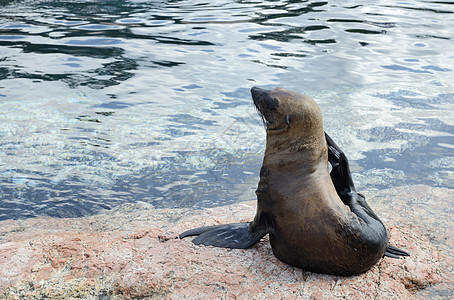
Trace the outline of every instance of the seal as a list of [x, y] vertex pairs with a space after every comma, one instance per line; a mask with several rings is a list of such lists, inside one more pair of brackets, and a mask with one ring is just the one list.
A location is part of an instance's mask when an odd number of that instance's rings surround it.
[[251, 91], [254, 103], [263, 119], [267, 132], [266, 147], [257, 190], [257, 210], [253, 222], [221, 225], [192, 229], [181, 234], [180, 238], [195, 235], [194, 243], [229, 248], [249, 248], [268, 233], [274, 255], [283, 262], [312, 272], [346, 276], [359, 274], [367, 271], [384, 256], [397, 258], [410, 254], [390, 245], [386, 228], [366, 202], [364, 196], [356, 191], [345, 154], [324, 131], [321, 111], [313, 99], [299, 93], [279, 88], [270, 90], [253, 87]]

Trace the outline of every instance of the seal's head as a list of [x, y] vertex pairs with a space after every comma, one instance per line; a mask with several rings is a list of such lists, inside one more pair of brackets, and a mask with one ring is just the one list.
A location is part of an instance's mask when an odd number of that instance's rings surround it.
[[313, 99], [299, 93], [279, 88], [269, 90], [253, 87], [251, 92], [254, 103], [261, 115], [265, 123], [267, 134], [267, 150], [275, 149], [280, 152], [285, 151], [293, 152], [311, 148], [322, 149], [325, 142], [322, 117], [320, 109]]

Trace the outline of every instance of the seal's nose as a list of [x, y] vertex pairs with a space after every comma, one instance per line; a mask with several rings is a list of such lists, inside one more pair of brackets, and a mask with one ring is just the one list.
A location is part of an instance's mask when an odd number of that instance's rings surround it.
[[254, 104], [259, 111], [263, 114], [266, 114], [266, 111], [273, 111], [277, 109], [279, 105], [279, 104], [278, 100], [274, 97], [272, 96], [272, 92], [273, 91], [264, 89], [257, 87], [251, 87], [251, 92]]
[[252, 87], [251, 90], [252, 97], [254, 101], [256, 101], [260, 99], [269, 92], [268, 91], [268, 90], [263, 89], [258, 87]]

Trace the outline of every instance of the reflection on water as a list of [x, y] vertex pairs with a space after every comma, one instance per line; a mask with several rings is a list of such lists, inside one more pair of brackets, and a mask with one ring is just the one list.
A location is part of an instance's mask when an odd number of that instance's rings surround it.
[[359, 188], [379, 188], [420, 182], [436, 186], [454, 187], [454, 120], [453, 5], [442, 1], [306, 1], [87, 1], [36, 1], [0, 1], [0, 219], [30, 217], [43, 214], [63, 217], [87, 215], [122, 203], [144, 201], [159, 207], [205, 207], [232, 203], [253, 198], [264, 146], [264, 131], [249, 98], [249, 90], [252, 85], [269, 87], [280, 86], [303, 92], [315, 98], [322, 108], [326, 129], [344, 149], [352, 162]]

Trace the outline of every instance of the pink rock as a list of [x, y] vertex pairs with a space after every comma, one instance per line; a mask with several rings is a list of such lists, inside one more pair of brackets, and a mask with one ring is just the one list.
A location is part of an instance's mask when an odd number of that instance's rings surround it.
[[194, 245], [189, 238], [182, 240], [177, 239], [177, 235], [184, 230], [200, 226], [251, 220], [255, 213], [256, 201], [192, 212], [185, 209], [152, 209], [144, 205], [126, 206], [91, 217], [75, 219], [38, 218], [18, 221], [11, 220], [0, 222], [0, 298], [72, 298], [87, 298], [105, 295], [123, 298], [160, 296], [176, 300], [183, 297], [198, 298], [282, 298], [286, 299], [305, 298], [321, 299], [334, 298], [363, 299], [377, 298], [381, 299], [448, 298], [454, 296], [452, 222], [453, 190], [423, 186], [412, 186], [366, 193], [369, 203], [387, 226], [392, 244], [407, 250], [411, 253], [411, 257], [401, 260], [385, 258], [365, 274], [352, 277], [340, 277], [312, 273], [286, 265], [274, 257], [267, 237], [247, 250], [213, 248]]

